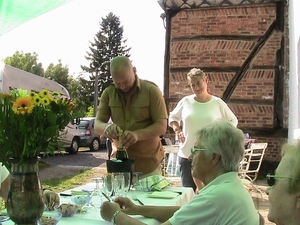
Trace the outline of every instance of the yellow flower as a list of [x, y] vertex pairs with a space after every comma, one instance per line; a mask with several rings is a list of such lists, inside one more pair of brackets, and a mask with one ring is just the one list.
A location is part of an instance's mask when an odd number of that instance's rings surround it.
[[50, 102], [49, 98], [45, 97], [44, 96], [41, 100], [41, 103], [46, 106], [50, 104]]
[[20, 97], [16, 99], [16, 100], [13, 104], [13, 110], [16, 114], [20, 114], [24, 115], [26, 113], [30, 114], [31, 113], [32, 113], [33, 104], [31, 100], [31, 97], [27, 96], [23, 96], [25, 97]]
[[43, 90], [38, 94], [42, 97], [49, 97], [49, 91], [45, 89]]
[[[42, 150], [46, 154], [53, 154], [56, 149], [57, 151], [58, 141], [67, 124], [74, 119], [74, 104], [69, 100], [62, 98], [59, 92], [51, 94], [48, 90], [44, 90], [39, 93], [31, 92], [21, 89], [11, 90], [10, 94], [0, 93], [0, 147], [0, 161], [9, 164], [7, 159], [10, 157], [21, 159], [32, 158], [36, 158]], [[15, 141], [6, 141], [9, 140], [15, 140], [16, 136], [19, 140]]]
[[32, 99], [33, 99], [34, 104], [37, 105], [41, 104], [42, 100], [39, 95], [35, 95]]

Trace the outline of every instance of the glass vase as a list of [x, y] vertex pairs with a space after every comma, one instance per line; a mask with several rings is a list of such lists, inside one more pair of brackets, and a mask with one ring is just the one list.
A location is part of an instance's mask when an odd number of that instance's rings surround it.
[[38, 166], [39, 158], [34, 159], [24, 159], [21, 163], [19, 159], [11, 159], [11, 173], [10, 186], [8, 194], [7, 203], [7, 212], [11, 220], [17, 225], [37, 225], [37, 222], [42, 215], [44, 210], [43, 193], [39, 175], [39, 168]]

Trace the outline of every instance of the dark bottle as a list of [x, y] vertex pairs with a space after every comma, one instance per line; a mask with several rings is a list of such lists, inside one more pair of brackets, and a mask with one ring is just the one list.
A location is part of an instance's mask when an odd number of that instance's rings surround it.
[[116, 158], [118, 160], [125, 161], [129, 159], [128, 156], [127, 151], [123, 148], [119, 148], [117, 149]]

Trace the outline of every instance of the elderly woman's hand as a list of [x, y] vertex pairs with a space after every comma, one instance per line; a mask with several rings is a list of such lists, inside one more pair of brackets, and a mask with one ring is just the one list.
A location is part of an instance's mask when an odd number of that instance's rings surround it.
[[50, 190], [44, 190], [43, 193], [43, 198], [45, 206], [50, 210], [54, 210], [54, 208], [59, 206], [60, 204], [60, 199], [58, 194]]
[[114, 213], [119, 210], [120, 210], [120, 206], [116, 203], [114, 202], [109, 202], [107, 201], [103, 203], [100, 210], [101, 217], [105, 220], [110, 222], [112, 218]]
[[129, 198], [119, 197], [114, 200], [120, 207], [122, 211], [123, 212], [130, 215], [135, 215], [137, 210], [138, 209], [136, 208], [140, 206], [135, 205]]

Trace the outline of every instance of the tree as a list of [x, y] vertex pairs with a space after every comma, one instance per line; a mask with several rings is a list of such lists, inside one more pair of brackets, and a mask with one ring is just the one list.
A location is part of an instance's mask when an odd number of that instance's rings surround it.
[[69, 79], [68, 81], [69, 75], [69, 69], [67, 66], [63, 66], [61, 62], [61, 60], [57, 60], [60, 62], [56, 65], [55, 65], [52, 63], [50, 64], [45, 72], [45, 77], [51, 80], [53, 80], [60, 84], [68, 89], [69, 83]]
[[38, 53], [37, 55], [34, 51], [33, 54], [29, 53], [24, 54], [23, 52], [16, 51], [13, 56], [5, 58], [4, 61], [5, 64], [15, 67], [20, 69], [37, 75], [42, 76], [44, 75], [44, 70], [42, 66], [42, 63], [38, 63]]
[[129, 52], [131, 48], [128, 48], [125, 44], [127, 40], [123, 39], [123, 28], [121, 25], [119, 17], [115, 16], [111, 11], [104, 19], [102, 16], [102, 21], [100, 24], [100, 31], [95, 34], [94, 42], [90, 42], [91, 46], [89, 47], [90, 51], [85, 58], [90, 61], [89, 66], [81, 66], [82, 69], [90, 74], [89, 80], [81, 79], [81, 84], [87, 89], [85, 94], [90, 101], [87, 107], [92, 105], [95, 100], [94, 96], [96, 92], [96, 99], [100, 96], [106, 87], [112, 83], [112, 79], [110, 73], [109, 66], [110, 60], [119, 55], [130, 57]]

